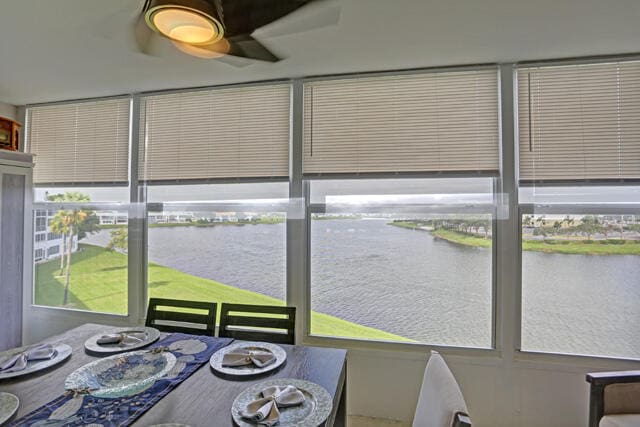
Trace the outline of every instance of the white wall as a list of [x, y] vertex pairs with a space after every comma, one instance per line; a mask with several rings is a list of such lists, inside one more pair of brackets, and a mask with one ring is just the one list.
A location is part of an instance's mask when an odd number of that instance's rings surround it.
[[0, 117], [3, 117], [8, 118], [12, 120], [16, 120], [17, 118], [17, 107], [13, 105], [1, 102], [0, 103]]

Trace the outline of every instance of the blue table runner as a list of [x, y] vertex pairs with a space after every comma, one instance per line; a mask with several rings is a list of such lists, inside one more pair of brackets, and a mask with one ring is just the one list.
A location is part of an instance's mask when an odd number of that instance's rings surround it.
[[177, 360], [176, 366], [171, 372], [155, 382], [151, 387], [135, 395], [116, 398], [100, 398], [85, 394], [74, 395], [68, 392], [17, 420], [11, 423], [10, 426], [52, 427], [81, 426], [89, 425], [106, 427], [129, 426], [171, 391], [190, 376], [204, 364], [208, 362], [213, 353], [231, 343], [232, 339], [174, 333], [146, 349], [162, 348], [173, 353]]

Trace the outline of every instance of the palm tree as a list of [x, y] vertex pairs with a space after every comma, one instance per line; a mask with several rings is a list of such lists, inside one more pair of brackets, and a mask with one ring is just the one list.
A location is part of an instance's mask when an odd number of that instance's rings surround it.
[[73, 240], [74, 236], [78, 231], [81, 224], [85, 221], [88, 216], [87, 212], [83, 210], [68, 211], [67, 214], [64, 218], [64, 222], [67, 226], [69, 230], [68, 234], [69, 236], [69, 243], [67, 246], [67, 250], [66, 271], [64, 292], [63, 301], [63, 305], [68, 305], [68, 297], [70, 280], [71, 266], [71, 260], [73, 245]]
[[65, 223], [64, 219], [68, 212], [63, 211], [59, 211], [52, 219], [50, 226], [51, 232], [58, 234], [62, 236], [62, 249], [60, 252], [60, 271], [59, 275], [64, 275], [64, 264], [66, 249], [67, 233], [70, 231]]
[[[65, 261], [65, 248], [66, 250], [66, 263], [65, 282], [63, 298], [63, 305], [68, 305], [69, 296], [69, 291], [71, 268], [71, 260], [74, 238], [77, 234], [78, 238], [87, 233], [95, 230], [91, 223], [88, 231], [82, 228], [88, 218], [96, 216], [93, 212], [82, 210], [74, 210], [72, 211], [59, 211], [56, 215], [52, 227], [53, 232], [54, 223], [56, 228], [63, 231], [63, 249], [61, 257], [61, 274], [63, 273]], [[79, 192], [67, 192], [63, 194], [48, 195], [47, 200], [57, 202], [89, 202], [91, 198], [87, 195]]]

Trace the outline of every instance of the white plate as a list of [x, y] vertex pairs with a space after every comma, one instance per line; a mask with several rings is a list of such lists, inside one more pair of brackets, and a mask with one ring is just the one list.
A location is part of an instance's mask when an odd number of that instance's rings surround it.
[[19, 405], [19, 401], [18, 397], [10, 393], [4, 392], [0, 392], [0, 425], [2, 425], [6, 422], [17, 412]]
[[308, 381], [296, 379], [271, 379], [252, 385], [237, 396], [232, 405], [232, 416], [236, 424], [241, 427], [253, 427], [259, 424], [240, 417], [240, 412], [245, 409], [249, 403], [261, 397], [260, 393], [266, 388], [272, 386], [278, 386], [283, 387], [289, 385], [293, 385], [305, 395], [305, 401], [300, 405], [282, 408], [278, 408], [281, 413], [277, 427], [316, 427], [326, 420], [331, 412], [333, 405], [331, 395], [322, 386]]
[[[62, 362], [70, 356], [72, 352], [71, 346], [64, 344], [54, 344], [55, 356], [51, 359], [28, 361], [27, 366], [24, 370], [12, 372], [0, 373], [0, 380], [3, 379], [17, 377], [30, 374], [50, 367]], [[0, 353], [0, 360], [3, 360], [16, 354], [23, 352], [31, 346], [27, 346], [23, 347], [17, 348]]]
[[65, 379], [65, 390], [88, 390], [93, 397], [112, 398], [133, 395], [151, 386], [159, 379], [169, 373], [176, 363], [176, 357], [170, 352], [155, 353], [147, 350], [141, 350], [102, 358], [87, 364], [73, 372]]
[[[248, 376], [261, 374], [275, 369], [284, 363], [286, 359], [286, 351], [281, 347], [272, 343], [258, 342], [236, 341], [213, 354], [210, 359], [210, 364], [213, 369], [218, 372], [226, 375], [239, 376]], [[252, 364], [243, 366], [233, 367], [228, 367], [222, 366], [222, 360], [224, 355], [237, 349], [260, 350], [262, 351], [267, 350], [272, 352], [276, 358], [274, 362], [264, 367], [260, 368]]]
[[[135, 350], [149, 345], [157, 340], [160, 336], [160, 331], [154, 328], [148, 327], [144, 327], [130, 328], [121, 328], [109, 330], [91, 337], [85, 341], [85, 349], [92, 353], [101, 354], [111, 354]], [[119, 343], [99, 345], [96, 341], [104, 335], [124, 333], [137, 333], [146, 333], [146, 338], [141, 341], [129, 344], [117, 344]]]

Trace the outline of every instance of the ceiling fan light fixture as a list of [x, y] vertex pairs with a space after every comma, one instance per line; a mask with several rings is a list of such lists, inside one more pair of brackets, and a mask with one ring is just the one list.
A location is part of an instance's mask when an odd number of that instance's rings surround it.
[[223, 38], [224, 32], [223, 24], [216, 18], [216, 11], [209, 2], [198, 0], [152, 0], [145, 13], [145, 21], [151, 29], [174, 41], [194, 45], [202, 45], [215, 43]]

